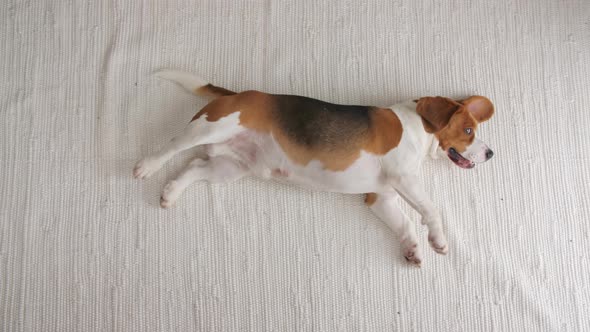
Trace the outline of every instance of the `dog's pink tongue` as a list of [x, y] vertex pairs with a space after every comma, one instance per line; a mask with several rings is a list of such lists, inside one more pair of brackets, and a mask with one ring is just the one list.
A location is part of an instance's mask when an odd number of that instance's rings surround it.
[[469, 169], [474, 167], [476, 165], [470, 161], [466, 159], [461, 159], [459, 162], [460, 166], [464, 168], [468, 168]]
[[469, 162], [467, 166], [465, 167], [469, 169], [476, 167], [475, 166], [475, 164], [471, 162]]
[[462, 156], [453, 149], [451, 149], [448, 154], [450, 159], [455, 162], [455, 164], [462, 168], [464, 168], [469, 169], [474, 167], [475, 165], [474, 163], [467, 159]]

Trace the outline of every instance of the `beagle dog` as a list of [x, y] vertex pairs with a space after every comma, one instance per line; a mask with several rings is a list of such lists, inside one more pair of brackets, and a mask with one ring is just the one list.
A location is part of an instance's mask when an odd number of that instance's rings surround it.
[[193, 74], [170, 70], [159, 71], [158, 76], [175, 82], [197, 95], [211, 97], [211, 101], [194, 116], [182, 134], [174, 138], [160, 151], [139, 161], [133, 171], [134, 178], [147, 178], [159, 169], [178, 152], [200, 145], [206, 148], [207, 159], [194, 159], [178, 177], [166, 185], [161, 196], [161, 207], [171, 207], [184, 190], [196, 180], [206, 180], [212, 183], [233, 181], [248, 175], [281, 181], [316, 190], [355, 194], [366, 194], [365, 202], [375, 214], [387, 224], [400, 239], [404, 257], [412, 264], [419, 266], [421, 262], [421, 252], [417, 245], [417, 237], [406, 216], [397, 204], [399, 195], [423, 216], [421, 222], [428, 227], [430, 244], [437, 253], [447, 254], [448, 248], [439, 213], [418, 180], [417, 175], [424, 157], [444, 153], [459, 167], [468, 169], [491, 158], [493, 153], [486, 144], [475, 138], [478, 125], [493, 116], [494, 108], [490, 100], [481, 96], [474, 96], [461, 100], [439, 97], [426, 97], [394, 105], [389, 108], [366, 106], [338, 105], [296, 95], [277, 95], [254, 91], [237, 93], [209, 84]]

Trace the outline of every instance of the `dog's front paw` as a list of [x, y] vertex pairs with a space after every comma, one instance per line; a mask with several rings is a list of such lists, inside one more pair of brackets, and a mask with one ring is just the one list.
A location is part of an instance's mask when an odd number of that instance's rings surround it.
[[149, 158], [146, 158], [139, 161], [135, 166], [133, 170], [133, 175], [135, 178], [142, 179], [147, 178], [153, 174], [161, 168], [162, 164], [158, 160]]
[[442, 231], [443, 230], [438, 230], [440, 231], [430, 231], [429, 234], [428, 239], [431, 246], [434, 250], [436, 252], [443, 255], [446, 255], [448, 251], [448, 244], [446, 238], [446, 237]]
[[175, 181], [171, 181], [164, 187], [160, 200], [160, 206], [163, 208], [169, 208], [173, 205], [180, 195], [182, 190], [179, 187], [177, 182]]
[[404, 258], [411, 264], [417, 267], [421, 267], [421, 261], [422, 259], [420, 250], [416, 241], [410, 241], [402, 243], [402, 247]]

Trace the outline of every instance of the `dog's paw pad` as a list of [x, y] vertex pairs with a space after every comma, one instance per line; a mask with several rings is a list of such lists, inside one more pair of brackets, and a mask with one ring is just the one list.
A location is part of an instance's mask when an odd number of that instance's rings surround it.
[[133, 175], [135, 178], [142, 179], [147, 178], [160, 169], [161, 163], [156, 160], [146, 158], [139, 161], [135, 166], [133, 170]]
[[411, 264], [415, 266], [420, 267], [421, 263], [421, 254], [419, 249], [417, 245], [417, 243], [413, 243], [408, 245], [403, 249], [403, 254], [405, 259]]

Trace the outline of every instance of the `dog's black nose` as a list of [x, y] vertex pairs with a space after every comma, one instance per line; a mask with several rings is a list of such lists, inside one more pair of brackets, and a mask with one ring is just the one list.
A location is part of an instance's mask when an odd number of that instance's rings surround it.
[[494, 154], [492, 150], [488, 149], [486, 152], [486, 159], [488, 159], [488, 160], [493, 157]]

